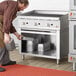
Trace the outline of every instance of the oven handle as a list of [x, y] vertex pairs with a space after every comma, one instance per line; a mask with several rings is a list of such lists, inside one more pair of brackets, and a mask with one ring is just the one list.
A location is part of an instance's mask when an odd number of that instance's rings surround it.
[[21, 31], [21, 33], [27, 33], [36, 34], [40, 34], [51, 35], [56, 35], [56, 31], [54, 31], [49, 33], [45, 32], [41, 32], [31, 31]]

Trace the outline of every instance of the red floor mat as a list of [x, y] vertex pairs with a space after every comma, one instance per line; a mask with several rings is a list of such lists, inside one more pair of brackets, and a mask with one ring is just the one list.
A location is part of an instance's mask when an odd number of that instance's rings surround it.
[[3, 72], [0, 72], [0, 76], [76, 76], [76, 72], [60, 71], [62, 70], [49, 69], [42, 68], [29, 66], [25, 65], [20, 65], [16, 64], [16, 65], [7, 66], [5, 67], [7, 71]]

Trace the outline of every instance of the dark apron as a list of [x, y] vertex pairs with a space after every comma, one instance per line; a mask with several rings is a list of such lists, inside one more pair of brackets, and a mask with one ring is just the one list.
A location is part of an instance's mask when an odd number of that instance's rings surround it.
[[3, 48], [4, 46], [4, 35], [2, 29], [3, 25], [2, 27], [3, 23], [2, 25], [3, 20], [3, 16], [1, 14], [0, 17], [0, 48]]

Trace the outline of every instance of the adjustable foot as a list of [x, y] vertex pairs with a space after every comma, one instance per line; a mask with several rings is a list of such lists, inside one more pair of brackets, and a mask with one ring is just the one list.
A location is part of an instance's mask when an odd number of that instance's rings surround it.
[[75, 72], [76, 68], [76, 64], [74, 62], [73, 64], [73, 69]]
[[22, 55], [22, 60], [25, 60], [25, 55]]
[[57, 59], [57, 64], [59, 64], [59, 59]]

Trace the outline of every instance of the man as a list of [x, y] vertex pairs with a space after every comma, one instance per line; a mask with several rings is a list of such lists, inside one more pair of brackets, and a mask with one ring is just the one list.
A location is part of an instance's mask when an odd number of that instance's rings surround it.
[[[4, 1], [1, 3], [0, 4], [0, 64], [3, 66], [11, 65], [16, 64], [16, 61], [12, 61], [10, 60], [8, 51], [5, 46], [5, 44], [9, 43], [10, 39], [10, 35], [8, 34], [12, 33], [20, 40], [21, 39], [21, 35], [19, 35], [16, 31], [16, 30], [12, 24], [13, 19], [17, 16], [16, 15], [17, 11], [21, 11], [25, 9], [26, 7], [27, 9], [28, 3], [29, 5], [28, 0], [19, 0], [17, 1]], [[2, 72], [6, 70], [5, 68], [0, 67], [0, 72]]]

